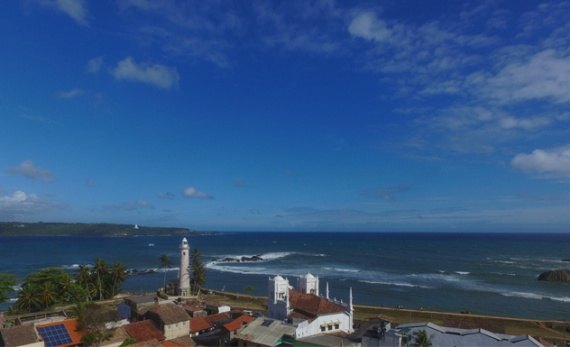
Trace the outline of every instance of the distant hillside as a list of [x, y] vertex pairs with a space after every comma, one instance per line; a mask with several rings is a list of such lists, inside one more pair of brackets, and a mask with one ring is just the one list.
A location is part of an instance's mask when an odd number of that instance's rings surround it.
[[190, 229], [181, 228], [151, 227], [139, 226], [137, 228], [133, 225], [98, 223], [93, 224], [83, 223], [42, 223], [0, 222], [0, 236], [116, 236], [143, 235], [178, 235], [192, 233]]

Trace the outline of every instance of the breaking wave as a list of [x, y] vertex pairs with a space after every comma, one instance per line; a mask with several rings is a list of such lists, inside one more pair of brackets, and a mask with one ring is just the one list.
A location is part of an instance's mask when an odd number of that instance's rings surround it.
[[372, 281], [362, 280], [359, 282], [373, 284], [387, 285], [404, 287], [417, 288], [429, 289], [434, 287], [432, 287], [423, 285], [414, 284], [405, 282], [400, 282], [380, 281]]
[[570, 303], [570, 297], [561, 297], [549, 296], [536, 293], [522, 292], [504, 292], [500, 294], [507, 297], [519, 297], [528, 299], [545, 300], [550, 300], [568, 303]]

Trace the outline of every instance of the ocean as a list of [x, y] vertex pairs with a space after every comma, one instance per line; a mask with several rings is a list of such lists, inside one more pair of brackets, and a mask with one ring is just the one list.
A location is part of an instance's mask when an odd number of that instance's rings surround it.
[[[475, 313], [541, 319], [570, 319], [570, 283], [539, 282], [535, 279], [543, 271], [570, 267], [570, 263], [561, 260], [570, 256], [570, 234], [505, 234], [395, 233], [323, 233], [235, 232], [206, 235], [193, 235], [188, 237], [191, 248], [199, 248], [207, 271], [207, 288], [244, 293], [246, 287], [253, 287], [253, 294], [267, 295], [267, 278], [277, 274], [289, 277], [291, 284], [296, 285], [296, 277], [309, 272], [320, 277], [320, 291], [325, 291], [325, 283], [329, 282], [330, 296], [346, 300], [352, 286], [355, 304], [388, 306], [459, 312], [468, 311]], [[96, 257], [111, 262], [122, 262], [130, 269], [158, 271], [150, 274], [130, 276], [123, 286], [124, 291], [135, 292], [154, 291], [163, 284], [164, 274], [159, 268], [159, 257], [166, 253], [176, 265], [179, 261], [178, 249], [181, 236], [141, 236], [134, 237], [0, 237], [0, 273], [14, 273], [21, 279], [28, 273], [47, 267], [59, 267], [72, 272], [81, 264], [93, 264]], [[165, 272], [168, 279], [177, 279], [178, 268], [174, 267]], [[249, 257], [259, 255], [262, 261], [236, 262], [243, 256]]]

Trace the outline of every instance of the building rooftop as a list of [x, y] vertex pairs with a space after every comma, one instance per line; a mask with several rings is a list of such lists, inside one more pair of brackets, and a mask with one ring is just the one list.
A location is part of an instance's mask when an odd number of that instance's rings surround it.
[[125, 331], [133, 338], [138, 342], [142, 342], [151, 340], [155, 339], [161, 341], [165, 339], [165, 337], [159, 329], [149, 320], [146, 320], [138, 322], [129, 324], [124, 326]]
[[282, 338], [284, 335], [295, 336], [295, 327], [284, 323], [280, 321], [264, 318], [258, 318], [253, 321], [239, 333], [236, 336], [237, 339], [265, 346], [275, 346], [281, 343]]
[[154, 305], [148, 309], [147, 313], [154, 313], [159, 316], [160, 320], [165, 324], [173, 324], [190, 320], [190, 317], [184, 308], [174, 304], [164, 304], [162, 305]]
[[338, 304], [332, 302], [322, 297], [312, 294], [303, 293], [295, 290], [289, 290], [289, 298], [290, 306], [297, 314], [292, 316], [295, 318], [314, 319], [317, 315], [345, 312], [346, 308]]
[[433, 323], [412, 323], [399, 325], [396, 329], [390, 331], [389, 333], [394, 332], [399, 334], [408, 336], [423, 330], [425, 331], [433, 346], [483, 346], [487, 347], [502, 346], [533, 347], [542, 347], [543, 345], [533, 338], [529, 336], [517, 336], [494, 333], [484, 329], [464, 329], [443, 327]]
[[[64, 343], [59, 343], [55, 345], [62, 347], [72, 346], [79, 345], [84, 335], [84, 333], [79, 330], [77, 325], [78, 325], [77, 319], [67, 319], [67, 320], [45, 324], [39, 324], [35, 326], [38, 332], [43, 328], [48, 331], [57, 327], [62, 326], [69, 336], [69, 340]], [[42, 336], [42, 338], [45, 342], [46, 337]]]
[[204, 318], [206, 317], [195, 317], [190, 319], [190, 331], [191, 333], [195, 333], [204, 330], [209, 329], [213, 326], [212, 325], [209, 321]]
[[123, 300], [132, 302], [138, 305], [139, 304], [151, 304], [155, 303], [158, 298], [157, 296], [153, 294], [154, 295], [136, 295], [127, 297]]
[[34, 343], [40, 341], [39, 337], [36, 332], [35, 328], [31, 325], [19, 325], [11, 327], [8, 328], [0, 329], [0, 345], [7, 346], [20, 346]]
[[255, 320], [255, 318], [251, 316], [245, 314], [238, 317], [232, 321], [224, 325], [224, 328], [229, 331], [236, 331], [241, 328], [245, 325], [250, 323]]

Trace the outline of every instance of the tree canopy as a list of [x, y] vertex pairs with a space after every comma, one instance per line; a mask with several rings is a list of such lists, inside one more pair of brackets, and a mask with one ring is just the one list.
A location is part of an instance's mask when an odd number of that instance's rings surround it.
[[0, 303], [2, 303], [8, 300], [9, 299], [8, 294], [13, 291], [13, 287], [17, 284], [16, 278], [14, 275], [8, 274], [0, 273]]
[[191, 256], [191, 288], [195, 295], [206, 282], [206, 273], [205, 268], [201, 260], [201, 255], [198, 249], [194, 249]]

